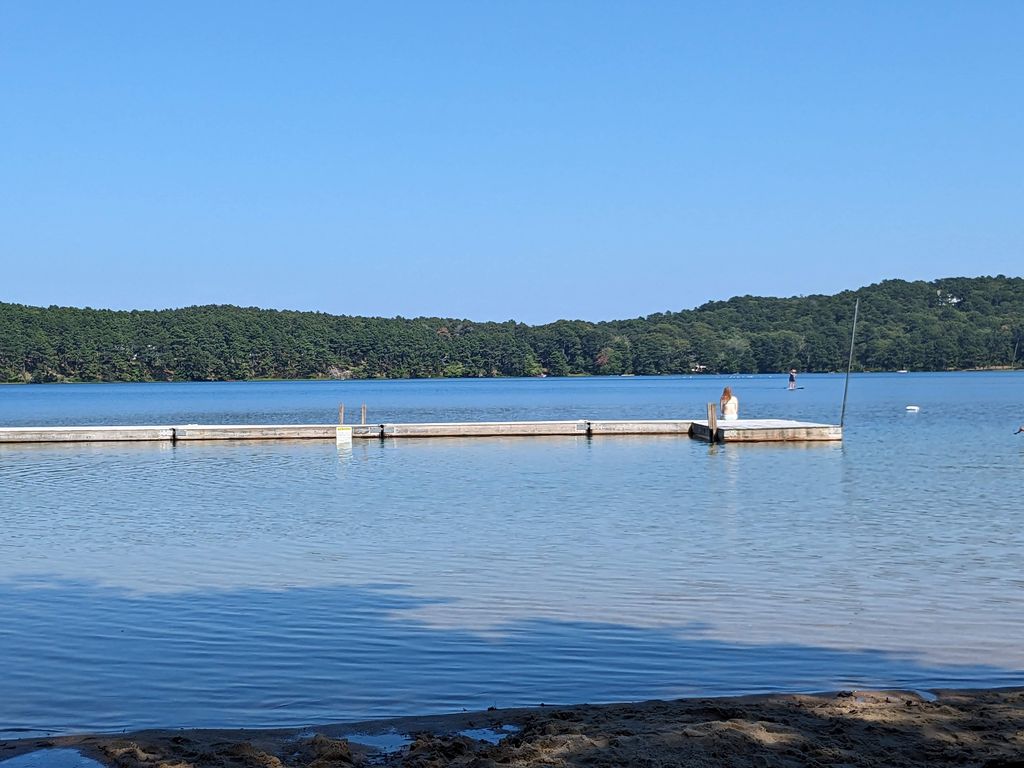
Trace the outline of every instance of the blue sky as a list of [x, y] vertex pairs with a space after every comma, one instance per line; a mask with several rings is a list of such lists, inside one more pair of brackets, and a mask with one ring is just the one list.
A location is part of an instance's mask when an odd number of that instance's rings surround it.
[[524, 2], [53, 2], [0, 2], [0, 301], [143, 309], [219, 302], [367, 315], [433, 315], [539, 322], [565, 317], [595, 320], [633, 317], [731, 296], [830, 293], [884, 279], [1021, 273], [1024, 262], [1024, 3], [1016, 2]]

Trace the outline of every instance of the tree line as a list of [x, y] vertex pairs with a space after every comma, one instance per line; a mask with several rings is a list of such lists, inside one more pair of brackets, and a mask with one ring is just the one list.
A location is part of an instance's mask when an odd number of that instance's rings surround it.
[[855, 297], [862, 301], [854, 363], [858, 370], [948, 370], [1016, 365], [1024, 350], [1024, 279], [1001, 276], [914, 281], [888, 280], [853, 291], [788, 298], [741, 296], [683, 311], [659, 313], [630, 320], [602, 322], [564, 320], [537, 326], [440, 318], [376, 318], [216, 305], [153, 311], [119, 311], [0, 303], [0, 382], [241, 380], [248, 379], [475, 377], [709, 373], [846, 370]]

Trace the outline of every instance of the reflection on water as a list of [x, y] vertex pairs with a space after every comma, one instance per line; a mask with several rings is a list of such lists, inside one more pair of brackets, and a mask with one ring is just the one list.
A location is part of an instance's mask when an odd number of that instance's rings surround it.
[[[992, 413], [1011, 419], [1024, 377], [908, 376], [896, 378], [895, 393], [883, 378], [855, 382], [844, 444], [713, 446], [678, 438], [566, 438], [357, 442], [350, 448], [316, 442], [0, 446], [0, 607], [0, 658], [5, 659], [5, 695], [0, 697], [0, 732], [178, 725], [284, 725], [492, 706], [851, 687], [1024, 685], [1024, 651], [1019, 644], [1024, 604], [1024, 512], [1014, 494], [1024, 462], [1024, 445], [994, 419], [979, 425], [964, 406], [983, 387]], [[676, 409], [691, 380], [660, 379], [635, 391], [629, 380], [571, 382], [578, 408], [611, 407], [636, 391], [640, 410]], [[770, 414], [822, 419], [835, 377], [821, 377], [822, 392], [776, 393], [769, 379], [749, 380], [744, 407], [800, 410]], [[467, 398], [475, 413], [491, 413], [523, 381], [490, 391], [484, 381]], [[278, 408], [288, 412], [289, 384], [280, 384]], [[923, 407], [911, 420], [901, 409], [911, 399]], [[298, 410], [315, 384], [301, 383]]]

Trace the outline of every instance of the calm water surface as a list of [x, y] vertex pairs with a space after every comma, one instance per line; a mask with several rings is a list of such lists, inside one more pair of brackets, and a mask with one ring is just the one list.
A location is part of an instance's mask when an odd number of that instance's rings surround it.
[[[864, 687], [955, 687], [1024, 685], [1024, 437], [1011, 434], [1024, 420], [1024, 375], [1013, 373], [854, 376], [843, 445], [712, 447], [680, 438], [571, 438], [358, 442], [347, 451], [326, 442], [0, 446], [0, 735], [167, 726], [278, 726], [496, 706]], [[727, 382], [740, 394], [742, 415], [837, 421], [843, 377], [806, 375], [795, 393], [778, 377], [16, 386], [0, 387], [0, 425], [282, 422], [330, 423], [341, 400], [351, 413], [367, 402], [371, 421], [697, 417]]]

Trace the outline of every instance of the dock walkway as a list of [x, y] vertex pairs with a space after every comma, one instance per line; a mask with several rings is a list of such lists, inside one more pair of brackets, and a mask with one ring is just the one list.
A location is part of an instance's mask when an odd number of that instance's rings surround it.
[[[678, 420], [596, 420], [418, 423], [386, 423], [349, 425], [353, 439], [387, 439], [461, 437], [599, 436], [604, 435], [688, 436], [707, 441], [732, 442], [764, 442], [842, 440], [842, 430], [839, 426], [783, 420], [766, 419], [719, 422], [714, 435], [710, 434], [706, 421]], [[0, 444], [31, 443], [150, 441], [166, 442], [228, 440], [336, 440], [338, 428], [335, 424], [305, 425], [208, 425], [188, 424], [160, 426], [73, 426], [0, 428]]]

